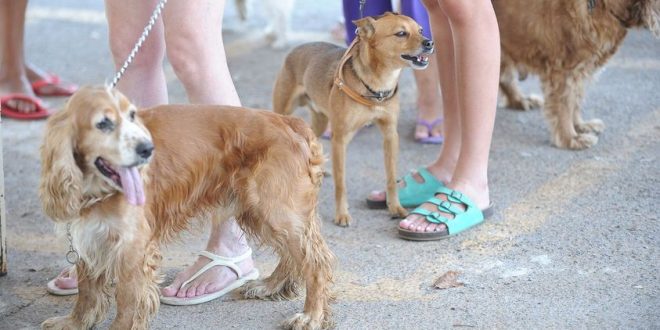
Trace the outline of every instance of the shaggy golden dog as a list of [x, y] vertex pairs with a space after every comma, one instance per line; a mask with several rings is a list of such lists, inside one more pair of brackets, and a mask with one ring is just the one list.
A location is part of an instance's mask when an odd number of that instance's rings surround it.
[[630, 28], [646, 28], [660, 35], [660, 1], [653, 0], [494, 0], [493, 3], [499, 23], [502, 53], [500, 87], [507, 100], [507, 107], [527, 110], [541, 105], [541, 100], [522, 95], [514, 80], [516, 69], [524, 75], [528, 72], [539, 75], [545, 99], [544, 112], [550, 127], [552, 143], [557, 147], [572, 149], [584, 149], [596, 144], [598, 140], [597, 134], [603, 131], [604, 125], [600, 119], [585, 121], [581, 118], [580, 109], [586, 83], [593, 74], [606, 63], [617, 50]]
[[433, 42], [422, 35], [421, 27], [408, 16], [388, 13], [378, 17], [367, 17], [353, 22], [358, 26], [356, 39], [348, 49], [331, 44], [319, 42], [304, 44], [293, 49], [287, 56], [277, 78], [273, 92], [273, 106], [276, 113], [291, 114], [296, 107], [308, 105], [312, 115], [312, 128], [317, 135], [321, 135], [329, 122], [332, 129], [332, 163], [335, 188], [335, 223], [341, 226], [348, 226], [351, 221], [348, 206], [345, 178], [345, 162], [348, 143], [360, 128], [372, 121], [380, 128], [384, 140], [383, 144], [387, 182], [387, 203], [390, 214], [400, 217], [407, 216], [407, 210], [400, 205], [396, 183], [396, 165], [398, 157], [398, 141], [397, 125], [399, 113], [398, 81], [403, 68], [424, 69], [428, 66], [428, 58], [435, 48]]
[[103, 320], [109, 304], [111, 282], [116, 279], [117, 314], [111, 327], [115, 329], [145, 329], [159, 308], [158, 270], [161, 258], [158, 247], [186, 229], [192, 218], [208, 214], [215, 221], [222, 221], [233, 215], [244, 230], [262, 243], [272, 246], [282, 259], [270, 277], [246, 284], [243, 292], [246, 297], [278, 299], [296, 297], [300, 283], [306, 283], [306, 299], [303, 313], [298, 313], [284, 324], [290, 328], [318, 328], [329, 325], [329, 301], [334, 257], [321, 236], [316, 208], [318, 193], [322, 177], [322, 147], [302, 120], [267, 112], [224, 106], [180, 105], [162, 106], [139, 111], [118, 91], [103, 87], [86, 87], [72, 96], [62, 112], [55, 114], [48, 122], [41, 152], [42, 164], [40, 195], [45, 212], [57, 222], [70, 222], [74, 244], [81, 257], [77, 264], [79, 294], [71, 315], [47, 319], [41, 326], [50, 329], [89, 329]]

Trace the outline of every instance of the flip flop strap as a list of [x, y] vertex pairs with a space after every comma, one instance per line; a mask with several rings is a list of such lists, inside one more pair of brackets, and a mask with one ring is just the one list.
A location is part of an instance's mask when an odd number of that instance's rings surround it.
[[402, 179], [405, 183], [407, 188], [408, 187], [425, 183], [430, 183], [438, 180], [426, 169], [427, 168], [421, 167], [415, 171], [421, 176], [424, 181], [420, 183], [415, 180], [413, 176], [415, 172], [411, 172], [404, 176]]
[[33, 89], [39, 89], [45, 86], [50, 85], [58, 85], [60, 82], [60, 78], [58, 75], [52, 74], [48, 74], [43, 78], [36, 81], [31, 84]]
[[417, 124], [425, 126], [428, 130], [430, 132], [432, 131], [433, 127], [443, 122], [443, 118], [438, 118], [434, 120], [430, 122], [429, 122], [423, 119], [419, 119], [417, 122]]
[[238, 278], [241, 278], [243, 275], [240, 269], [236, 263], [240, 262], [250, 257], [252, 253], [252, 251], [249, 247], [248, 250], [242, 255], [235, 257], [225, 257], [216, 255], [207, 251], [199, 251], [198, 254], [212, 260], [199, 270], [180, 286], [183, 287], [191, 282], [200, 276], [205, 272], [211, 268], [217, 266], [223, 266], [227, 267], [236, 273]]

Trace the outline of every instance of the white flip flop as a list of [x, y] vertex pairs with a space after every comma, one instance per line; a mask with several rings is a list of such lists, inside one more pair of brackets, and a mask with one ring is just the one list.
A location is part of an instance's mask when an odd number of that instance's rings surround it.
[[78, 293], [78, 287], [68, 289], [64, 289], [57, 286], [55, 282], [59, 277], [68, 272], [70, 278], [71, 272], [75, 272], [75, 266], [71, 266], [64, 269], [58, 276], [51, 280], [47, 283], [47, 287], [46, 289], [48, 293], [59, 296], [64, 296], [73, 295]]
[[249, 281], [258, 279], [259, 273], [256, 268], [247, 274], [243, 274], [237, 264], [251, 256], [253, 250], [249, 249], [246, 253], [237, 257], [231, 258], [219, 256], [206, 251], [201, 251], [197, 254], [212, 260], [180, 286], [183, 287], [201, 275], [210, 268], [217, 266], [225, 266], [232, 270], [236, 273], [238, 278], [228, 286], [219, 291], [190, 298], [183, 298], [174, 296], [170, 297], [160, 296], [160, 300], [163, 304], [180, 306], [183, 305], [192, 305], [204, 303], [218, 298], [240, 287], [244, 284]]

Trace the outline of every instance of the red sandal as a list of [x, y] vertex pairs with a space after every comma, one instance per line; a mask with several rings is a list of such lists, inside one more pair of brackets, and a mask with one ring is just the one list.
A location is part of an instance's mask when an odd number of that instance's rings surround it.
[[[61, 81], [60, 77], [55, 74], [48, 74], [43, 78], [38, 80], [31, 83], [32, 88], [34, 92], [37, 96], [47, 97], [56, 96], [70, 96], [78, 89], [77, 85], [70, 83]], [[43, 88], [51, 85], [50, 92], [46, 92]]]
[[[39, 99], [24, 94], [16, 93], [5, 95], [0, 97], [0, 114], [4, 117], [21, 120], [26, 120], [43, 119], [51, 115], [51, 111], [45, 107]], [[19, 100], [28, 102], [34, 104], [35, 110], [31, 112], [22, 112], [8, 103], [13, 100]]]

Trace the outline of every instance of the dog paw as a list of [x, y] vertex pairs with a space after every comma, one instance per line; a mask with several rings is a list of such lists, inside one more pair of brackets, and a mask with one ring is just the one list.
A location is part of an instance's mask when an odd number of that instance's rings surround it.
[[594, 145], [598, 142], [598, 138], [596, 135], [588, 133], [581, 133], [569, 139], [560, 139], [554, 143], [556, 146], [562, 148], [576, 150], [581, 150], [586, 149]]
[[507, 108], [525, 111], [535, 109], [542, 107], [543, 103], [543, 99], [540, 97], [534, 95], [530, 95], [516, 100], [509, 100], [507, 103]]
[[605, 125], [602, 120], [598, 119], [594, 119], [592, 120], [580, 123], [575, 125], [575, 128], [578, 133], [590, 133], [599, 134], [605, 129]]
[[68, 316], [61, 316], [59, 317], [55, 317], [48, 319], [41, 324], [41, 328], [51, 330], [60, 330], [79, 329], [83, 327], [77, 324]]
[[276, 290], [271, 288], [266, 280], [257, 280], [255, 281], [251, 281], [245, 284], [241, 289], [242, 296], [248, 299], [275, 300], [273, 301], [290, 300], [300, 297], [300, 286], [296, 283], [287, 281], [276, 286]]
[[408, 210], [407, 210], [400, 205], [395, 205], [397, 206], [390, 206], [388, 209], [389, 212], [393, 219], [394, 218], [405, 218], [408, 214], [409, 213]]
[[308, 315], [304, 313], [296, 313], [294, 316], [286, 320], [281, 324], [282, 328], [286, 329], [299, 330], [312, 330], [321, 329], [321, 321], [313, 319]]
[[351, 220], [352, 220], [350, 215], [348, 214], [338, 214], [335, 218], [334, 223], [339, 226], [344, 227], [348, 227], [350, 224]]

